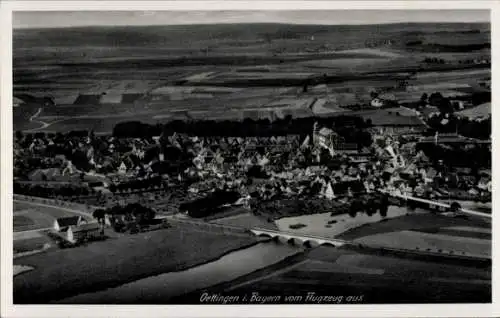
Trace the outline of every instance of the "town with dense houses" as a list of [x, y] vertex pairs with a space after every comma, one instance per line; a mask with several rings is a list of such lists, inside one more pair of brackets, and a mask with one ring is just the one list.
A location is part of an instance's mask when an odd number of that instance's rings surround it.
[[[428, 137], [424, 136], [429, 128], [424, 118], [418, 126], [411, 120], [409, 125], [385, 126], [365, 125], [361, 127], [337, 126], [350, 140], [335, 131], [336, 127], [321, 126], [316, 120], [310, 129], [310, 133], [272, 136], [200, 136], [174, 132], [170, 135], [135, 137], [95, 136], [92, 131], [85, 132], [16, 134], [14, 146], [14, 192], [93, 205], [111, 204], [124, 201], [140, 192], [139, 201], [161, 213], [172, 213], [171, 207], [179, 208], [183, 203], [204, 197], [216, 190], [239, 193], [236, 200], [224, 204], [241, 204], [249, 207], [250, 199], [263, 200], [298, 197], [350, 201], [358, 194], [378, 193], [382, 190], [395, 194], [430, 199], [491, 202], [491, 148], [491, 144], [483, 144], [481, 140], [465, 137], [456, 133], [442, 133], [436, 131]], [[456, 162], [451, 158], [436, 156], [436, 151], [451, 151], [480, 160], [477, 165]]]

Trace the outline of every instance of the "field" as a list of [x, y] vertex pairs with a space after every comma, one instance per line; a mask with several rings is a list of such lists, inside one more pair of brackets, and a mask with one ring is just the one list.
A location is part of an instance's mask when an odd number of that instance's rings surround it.
[[374, 224], [363, 226], [343, 233], [338, 237], [347, 240], [351, 240], [363, 244], [413, 250], [428, 251], [437, 252], [447, 254], [454, 254], [490, 258], [492, 245], [491, 238], [491, 223], [477, 219], [466, 219], [453, 218], [429, 214], [422, 215], [413, 215], [403, 216]]
[[120, 285], [135, 280], [171, 271], [176, 271], [200, 264], [221, 256], [228, 252], [257, 242], [253, 237], [224, 235], [194, 231], [188, 228], [174, 228], [118, 238], [70, 249], [55, 250], [41, 254], [21, 258], [14, 260], [14, 264], [35, 267], [32, 271], [14, 277], [14, 303], [33, 304], [69, 297], [76, 294], [95, 291]]
[[[332, 303], [346, 304], [351, 303], [363, 304], [392, 303], [431, 303], [478, 302], [485, 303], [491, 301], [491, 268], [477, 267], [470, 267], [459, 264], [450, 264], [442, 262], [401, 259], [386, 255], [369, 254], [342, 249], [334, 249], [326, 247], [320, 247], [309, 253], [306, 260], [296, 265], [287, 267], [276, 274], [264, 275], [237, 286], [226, 289], [222, 294], [240, 295], [258, 290], [260, 295], [295, 295], [304, 297], [298, 303], [317, 303], [319, 297], [306, 299], [308, 293], [315, 293], [315, 296], [344, 296], [341, 298], [331, 299]], [[187, 303], [195, 301], [194, 297], [183, 299]], [[359, 296], [356, 298], [347, 298], [347, 296]]]
[[[137, 120], [153, 123], [177, 119], [200, 118], [241, 120], [245, 118], [280, 118], [289, 114], [295, 117], [335, 114], [344, 106], [370, 104], [370, 92], [390, 93], [400, 101], [409, 102], [418, 100], [422, 94], [440, 90], [446, 97], [469, 93], [460, 92], [455, 88], [464, 88], [474, 91], [478, 80], [488, 79], [490, 75], [489, 65], [466, 65], [458, 62], [464, 59], [489, 59], [489, 24], [411, 24], [381, 25], [377, 27], [261, 24], [251, 25], [227, 25], [81, 28], [58, 30], [14, 30], [14, 95], [23, 101], [23, 94], [38, 97], [53, 96], [56, 106], [45, 106], [34, 100], [14, 108], [14, 129], [33, 131], [66, 131], [72, 129], [93, 129], [97, 132], [109, 133], [117, 122]], [[447, 60], [446, 65], [435, 65], [421, 62], [428, 57], [438, 57]], [[109, 40], [115, 37], [121, 38], [120, 44]], [[408, 86], [400, 87], [403, 80]]]
[[[318, 214], [306, 215], [295, 217], [288, 217], [279, 219], [275, 221], [276, 224], [281, 231], [294, 232], [325, 237], [337, 237], [341, 235], [345, 232], [363, 225], [376, 223], [381, 221], [383, 218], [378, 214], [369, 216], [364, 213], [359, 213], [353, 218], [346, 214], [341, 214], [333, 216], [329, 215], [332, 213], [322, 213]], [[388, 219], [400, 217], [410, 212], [405, 209], [393, 206], [390, 206], [386, 217]], [[307, 226], [298, 229], [293, 229], [289, 227], [294, 224], [303, 224]], [[419, 212], [420, 213], [427, 213], [425, 212]]]
[[32, 238], [14, 240], [13, 245], [13, 254], [35, 251], [43, 249], [47, 244], [52, 246], [53, 241], [47, 236], [43, 233], [38, 233], [37, 237], [30, 237]]
[[271, 223], [250, 213], [247, 212], [236, 215], [215, 219], [209, 222], [213, 223], [232, 226], [241, 227], [249, 229], [257, 227], [260, 228], [265, 228], [274, 230], [278, 230], [278, 227], [273, 223]]
[[466, 109], [457, 113], [460, 116], [467, 117], [471, 119], [482, 118], [490, 116], [492, 111], [491, 107], [491, 103], [485, 103], [472, 108]]

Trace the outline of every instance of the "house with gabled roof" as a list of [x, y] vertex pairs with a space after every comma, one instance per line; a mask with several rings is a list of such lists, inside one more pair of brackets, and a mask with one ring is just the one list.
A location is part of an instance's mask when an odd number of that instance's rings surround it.
[[118, 169], [118, 172], [124, 174], [127, 172], [127, 167], [123, 161], [122, 161]]
[[72, 216], [74, 217], [69, 217], [59, 218], [54, 221], [54, 225], [53, 226], [54, 230], [58, 232], [63, 232], [67, 231], [70, 226], [78, 226], [87, 222], [80, 216]]
[[101, 228], [97, 222], [82, 224], [75, 226], [69, 226], [66, 232], [66, 238], [69, 242], [74, 243], [80, 242], [84, 240], [99, 237]]

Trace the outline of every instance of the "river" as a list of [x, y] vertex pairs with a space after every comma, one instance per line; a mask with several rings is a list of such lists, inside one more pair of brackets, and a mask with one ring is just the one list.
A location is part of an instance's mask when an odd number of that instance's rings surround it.
[[298, 253], [303, 250], [293, 246], [271, 242], [262, 242], [247, 248], [230, 253], [212, 262], [181, 271], [167, 273], [142, 279], [113, 288], [91, 293], [87, 293], [63, 299], [55, 303], [76, 304], [129, 304], [138, 303], [161, 304], [168, 303], [169, 298], [230, 281], [242, 276], [277, 263], [288, 257]]

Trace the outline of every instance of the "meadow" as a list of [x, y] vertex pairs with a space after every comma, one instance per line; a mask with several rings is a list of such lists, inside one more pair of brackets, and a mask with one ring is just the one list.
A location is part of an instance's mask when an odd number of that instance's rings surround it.
[[125, 236], [74, 248], [53, 250], [48, 252], [16, 259], [13, 264], [34, 267], [32, 271], [17, 275], [14, 279], [14, 304], [39, 304], [72, 296], [77, 294], [96, 291], [121, 285], [131, 281], [172, 271], [177, 271], [201, 264], [234, 250], [257, 243], [252, 236], [234, 236], [194, 231], [189, 227], [177, 226], [173, 228], [135, 235]]

